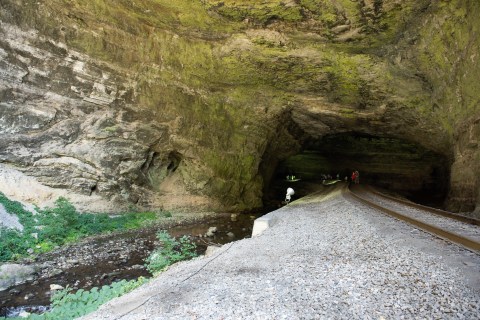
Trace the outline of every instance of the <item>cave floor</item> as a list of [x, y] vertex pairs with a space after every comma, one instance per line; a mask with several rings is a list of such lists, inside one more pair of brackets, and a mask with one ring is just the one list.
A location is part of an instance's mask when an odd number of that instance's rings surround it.
[[344, 197], [341, 191], [342, 184], [330, 189], [301, 199], [270, 213], [277, 221], [259, 236], [226, 244], [209, 255], [175, 265], [144, 286], [103, 306], [100, 310], [83, 319], [151, 319], [217, 318], [232, 319], [237, 318], [288, 319], [313, 318], [448, 318], [476, 318], [480, 312], [480, 256], [443, 241]]

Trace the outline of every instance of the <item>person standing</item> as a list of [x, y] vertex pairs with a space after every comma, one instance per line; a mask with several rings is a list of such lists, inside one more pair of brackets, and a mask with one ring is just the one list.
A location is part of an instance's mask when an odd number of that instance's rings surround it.
[[355, 171], [355, 184], [359, 184], [359, 172], [357, 171]]

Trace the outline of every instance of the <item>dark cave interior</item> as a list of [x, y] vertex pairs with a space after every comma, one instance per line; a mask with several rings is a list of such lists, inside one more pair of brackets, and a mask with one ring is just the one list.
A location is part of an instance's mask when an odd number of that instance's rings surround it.
[[[264, 204], [266, 209], [271, 210], [279, 206], [285, 195], [286, 188], [291, 187], [296, 191], [294, 199], [304, 196], [311, 192], [314, 185], [321, 183], [322, 175], [330, 175], [334, 180], [338, 177], [342, 180], [349, 180], [353, 171], [358, 170], [360, 174], [360, 183], [371, 185], [391, 193], [399, 195], [415, 202], [441, 208], [448, 192], [449, 178], [449, 163], [446, 156], [429, 150], [417, 144], [396, 138], [374, 136], [350, 132], [348, 133], [332, 134], [316, 140], [311, 139], [304, 142], [300, 152], [282, 161], [278, 164], [270, 182], [264, 192]], [[287, 176], [293, 175], [297, 181], [288, 180]]]

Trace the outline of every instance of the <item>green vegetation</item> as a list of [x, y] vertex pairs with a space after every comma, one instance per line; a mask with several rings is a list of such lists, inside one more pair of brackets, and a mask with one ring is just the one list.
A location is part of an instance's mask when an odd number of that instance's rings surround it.
[[[22, 232], [15, 230], [0, 227], [0, 261], [14, 260], [22, 256], [26, 256], [28, 249], [33, 249], [34, 252], [39, 253], [49, 251], [58, 246], [78, 240], [79, 238], [102, 233], [138, 228], [153, 222], [157, 217], [157, 213], [152, 212], [123, 214], [115, 217], [111, 217], [106, 214], [95, 214], [87, 213], [81, 214], [77, 212], [72, 204], [66, 198], [59, 198], [55, 203], [55, 207], [39, 210], [35, 215], [24, 209], [21, 203], [9, 200], [4, 194], [0, 193], [0, 202], [10, 214], [18, 215], [20, 223], [25, 227]], [[169, 213], [161, 213], [165, 218], [172, 215]]]
[[[71, 288], [67, 288], [56, 292], [51, 299], [51, 311], [45, 313], [40, 315], [34, 314], [29, 315], [27, 319], [37, 320], [60, 319], [66, 320], [78, 318], [94, 311], [98, 309], [98, 307], [112, 299], [123, 295], [146, 283], [149, 279], [141, 277], [136, 280], [124, 280], [107, 285], [102, 286], [101, 288], [95, 287], [90, 290], [85, 290], [81, 289], [73, 293]], [[191, 241], [189, 237], [184, 236], [177, 240], [169, 235], [166, 231], [162, 231], [157, 234], [158, 240], [162, 243], [162, 247], [154, 251], [147, 260], [147, 267], [152, 274], [157, 274], [163, 270], [168, 266], [176, 262], [190, 259], [196, 256], [196, 245]], [[59, 203], [54, 209], [62, 208], [62, 203]], [[58, 202], [62, 202], [69, 204], [64, 199]], [[70, 211], [65, 215], [70, 216]]]
[[[0, 202], [8, 212], [16, 214], [25, 227], [23, 232], [5, 228], [0, 228], [0, 261], [5, 261], [17, 258], [26, 254], [28, 249], [33, 248], [36, 252], [49, 250], [57, 246], [77, 239], [81, 237], [102, 232], [140, 227], [153, 220], [158, 216], [154, 213], [128, 214], [112, 218], [105, 214], [79, 214], [71, 204], [65, 198], [59, 198], [53, 208], [48, 208], [35, 215], [24, 209], [20, 203], [9, 200], [4, 194], [0, 193]], [[146, 278], [140, 277], [139, 279], [130, 281], [124, 280], [99, 288], [95, 287], [88, 291], [81, 289], [73, 293], [71, 287], [57, 292], [51, 298], [52, 310], [40, 315], [32, 314], [27, 319], [74, 319], [95, 311], [101, 305], [112, 299], [129, 292], [147, 282]], [[158, 240], [162, 243], [162, 247], [154, 251], [146, 260], [148, 269], [152, 274], [157, 274], [173, 263], [197, 257], [196, 246], [187, 235], [176, 240], [165, 231], [161, 231], [157, 235]], [[167, 218], [172, 216], [170, 212], [163, 212], [158, 215]]]
[[26, 253], [31, 246], [34, 242], [33, 238], [23, 235], [22, 233], [12, 229], [8, 229], [0, 226], [0, 261], [7, 261], [13, 259], [17, 257], [22, 253]]
[[179, 239], [172, 237], [165, 231], [161, 231], [157, 233], [157, 239], [162, 243], [162, 247], [153, 251], [151, 255], [146, 260], [146, 267], [154, 275], [162, 271], [168, 266], [176, 262], [190, 259], [197, 256], [195, 243], [192, 242], [188, 236], [183, 236]]
[[65, 320], [77, 318], [97, 310], [99, 306], [107, 302], [112, 299], [127, 293], [140, 286], [148, 281], [146, 278], [140, 277], [139, 279], [130, 281], [124, 280], [114, 283], [108, 286], [106, 285], [100, 288], [95, 287], [88, 291], [81, 289], [72, 294], [70, 287], [57, 292], [52, 296], [52, 310], [40, 315], [31, 314], [28, 318], [33, 320], [54, 319], [61, 319]]
[[414, 57], [419, 66], [419, 70], [425, 75], [424, 82], [429, 84], [433, 91], [431, 95], [436, 98], [433, 102], [435, 107], [432, 107], [432, 103], [425, 103], [419, 106], [419, 111], [428, 114], [430, 118], [438, 120], [444, 131], [448, 132], [451, 137], [462, 122], [479, 112], [480, 108], [477, 83], [480, 72], [478, 65], [478, 47], [480, 42], [478, 37], [470, 36], [480, 31], [480, 24], [477, 18], [480, 13], [480, 8], [475, 2], [455, 0], [438, 3], [435, 7], [439, 15], [437, 19], [429, 19], [419, 29], [421, 41], [418, 45]]
[[303, 20], [302, 8], [298, 6], [291, 6], [285, 5], [283, 1], [273, 0], [262, 1], [261, 3], [247, 0], [239, 1], [225, 0], [221, 1], [213, 0], [206, 0], [207, 7], [216, 11], [220, 14], [234, 21], [241, 21], [245, 19], [250, 19], [259, 24], [264, 24], [276, 20], [295, 22]]

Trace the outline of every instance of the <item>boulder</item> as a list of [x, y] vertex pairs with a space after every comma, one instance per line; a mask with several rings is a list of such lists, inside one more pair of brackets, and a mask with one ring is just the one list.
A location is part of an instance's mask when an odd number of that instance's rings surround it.
[[9, 264], [4, 264], [0, 266], [0, 291], [5, 290], [12, 286], [21, 284], [27, 281], [33, 280], [36, 271], [34, 267], [18, 264], [13, 264], [7, 263]]
[[211, 245], [213, 246], [208, 246], [206, 250], [204, 255], [207, 257], [208, 257], [214, 254], [220, 247], [219, 246], [215, 246]]

